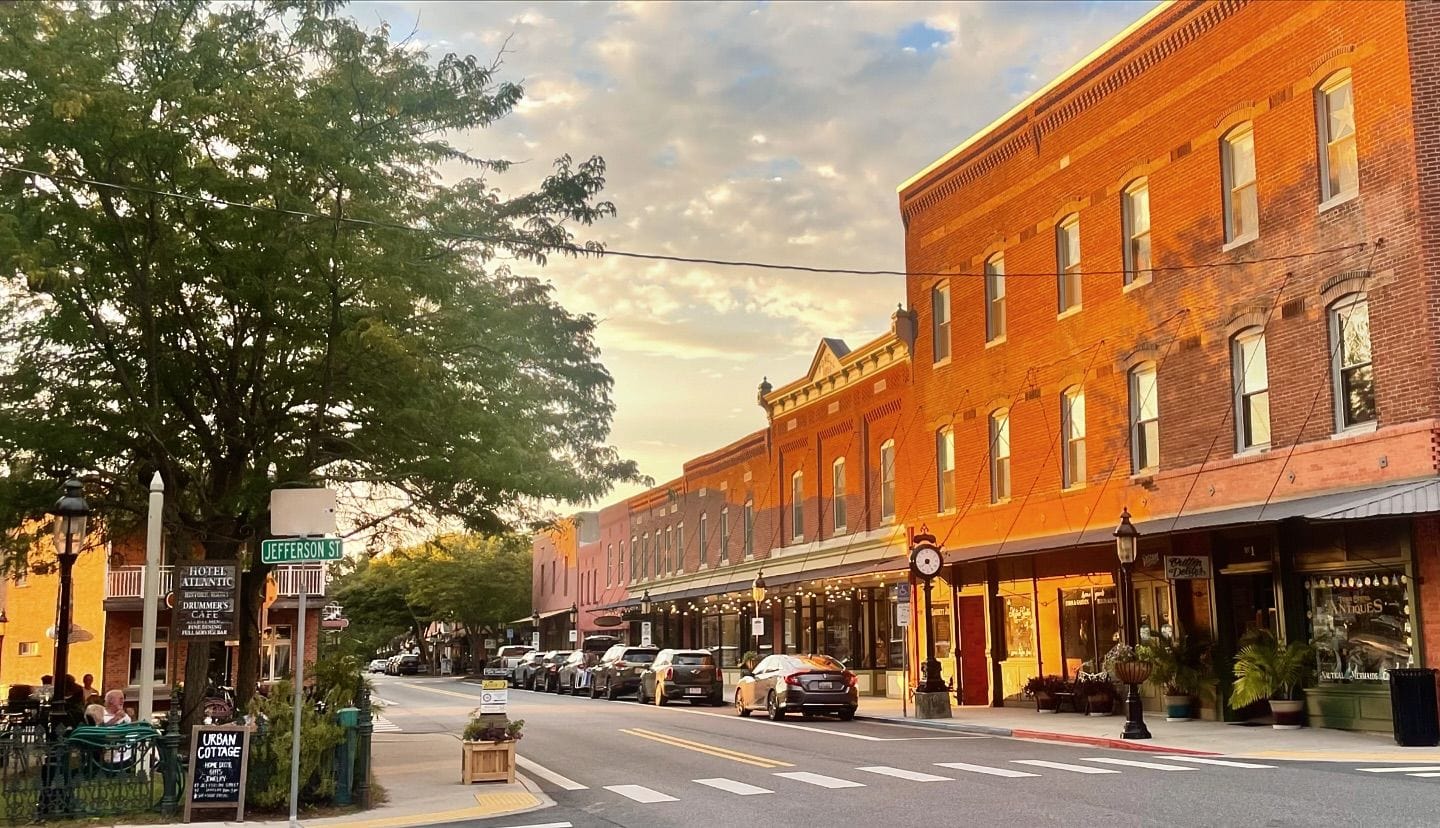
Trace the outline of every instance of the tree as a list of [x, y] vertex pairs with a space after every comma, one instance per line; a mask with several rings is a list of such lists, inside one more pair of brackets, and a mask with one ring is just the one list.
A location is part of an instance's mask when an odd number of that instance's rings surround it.
[[528, 614], [531, 603], [531, 552], [529, 540], [514, 534], [486, 537], [464, 534], [437, 537], [418, 549], [406, 552], [410, 564], [409, 597], [412, 601], [428, 600], [436, 620], [457, 621], [465, 630], [472, 659], [481, 653], [485, 632], [500, 629], [509, 621]]
[[[138, 521], [153, 472], [166, 482], [166, 529], [179, 556], [220, 559], [247, 556], [239, 686], [243, 701], [255, 684], [258, 665], [257, 611], [266, 568], [253, 561], [257, 539], [268, 533], [268, 491], [280, 485], [329, 485], [376, 498], [356, 505], [362, 526], [453, 519], [470, 531], [502, 531], [540, 499], [588, 501], [637, 471], [608, 444], [612, 380], [598, 360], [593, 318], [566, 313], [543, 283], [496, 263], [503, 254], [519, 268], [542, 265], [549, 254], [600, 249], [572, 243], [571, 230], [615, 213], [602, 199], [604, 162], [561, 157], [536, 191], [505, 198], [491, 181], [511, 165], [459, 149], [452, 138], [502, 119], [523, 96], [519, 86], [499, 80], [497, 64], [449, 54], [437, 60], [338, 14], [339, 3], [313, 0], [212, 4], [197, 0], [148, 3], [0, 4], [0, 300], [0, 526], [19, 526], [54, 502], [59, 479], [83, 471], [87, 496], [116, 534]], [[27, 537], [7, 538], [6, 569], [29, 565]], [[186, 682], [203, 683], [206, 660], [192, 652]], [[447, 183], [439, 176], [442, 163], [467, 169], [471, 177]], [[188, 698], [187, 725], [199, 699]]]
[[340, 565], [345, 571], [333, 580], [330, 595], [334, 601], [344, 607], [345, 616], [350, 623], [340, 638], [348, 644], [347, 650], [368, 658], [408, 632], [422, 642], [425, 629], [433, 618], [431, 603], [422, 596], [418, 603], [411, 600], [410, 571], [401, 560], [392, 555], [376, 558], [357, 558]]

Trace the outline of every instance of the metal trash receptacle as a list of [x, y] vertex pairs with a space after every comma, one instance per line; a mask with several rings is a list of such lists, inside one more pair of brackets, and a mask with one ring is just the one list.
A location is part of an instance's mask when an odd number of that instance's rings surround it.
[[1389, 670], [1389, 674], [1393, 729], [1396, 742], [1402, 746], [1433, 747], [1440, 744], [1440, 710], [1437, 706], [1437, 695], [1436, 670], [1428, 668], [1402, 668]]

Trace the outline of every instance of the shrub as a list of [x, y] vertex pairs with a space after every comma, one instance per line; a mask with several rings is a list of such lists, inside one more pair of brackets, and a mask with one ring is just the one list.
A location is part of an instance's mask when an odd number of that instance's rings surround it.
[[[276, 808], [288, 802], [289, 779], [293, 726], [293, 685], [286, 681], [276, 683], [267, 697], [256, 696], [251, 702], [250, 714], [264, 723], [251, 740], [247, 801], [260, 808]], [[300, 779], [302, 805], [329, 801], [335, 790], [333, 751], [343, 742], [343, 729], [331, 716], [320, 712], [312, 700], [306, 700], [301, 707]]]
[[471, 717], [462, 734], [463, 741], [483, 741], [500, 742], [517, 741], [522, 738], [522, 732], [525, 722], [520, 719], [508, 721], [503, 725], [498, 723], [485, 721], [477, 710], [472, 712]]

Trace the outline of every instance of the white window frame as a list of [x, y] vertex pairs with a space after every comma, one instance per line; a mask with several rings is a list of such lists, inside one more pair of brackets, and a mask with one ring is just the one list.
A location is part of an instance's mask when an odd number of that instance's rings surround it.
[[[1316, 90], [1318, 153], [1322, 204], [1347, 200], [1358, 194], [1358, 154], [1354, 108], [1355, 104], [1351, 72], [1347, 68], [1330, 75]], [[1330, 96], [1341, 87], [1348, 87], [1350, 100], [1350, 132], [1338, 138], [1334, 137], [1331, 127]], [[1355, 177], [1349, 188], [1345, 188], [1343, 183], [1332, 180], [1332, 154], [1336, 151], [1345, 152], [1348, 144], [1348, 155], [1354, 156]]]
[[748, 560], [754, 556], [754, 509], [753, 500], [747, 499], [744, 505], [743, 517], [744, 523], [744, 549], [743, 547], [744, 558]]
[[1068, 489], [1083, 487], [1087, 479], [1085, 394], [1082, 386], [1073, 386], [1061, 393], [1062, 487]]
[[719, 556], [717, 560], [717, 565], [729, 563], [730, 559], [730, 551], [729, 547], [730, 539], [730, 530], [728, 518], [728, 505], [720, 511], [720, 547]]
[[1011, 452], [1010, 409], [1002, 408], [991, 412], [988, 419], [989, 423], [991, 503], [1001, 503], [1009, 500], [1011, 496]]
[[606, 563], [607, 587], [613, 586], [613, 573], [614, 551], [614, 543], [607, 544], [606, 553]]
[[932, 354], [932, 363], [937, 364], [948, 362], [952, 354], [951, 325], [950, 288], [947, 281], [941, 281], [931, 288]]
[[[1271, 427], [1269, 402], [1268, 353], [1264, 328], [1255, 327], [1240, 331], [1231, 340], [1231, 356], [1234, 393], [1234, 415], [1237, 452], [1256, 450], [1268, 447], [1271, 441]], [[1264, 406], [1265, 430], [1263, 439], [1255, 439], [1252, 401]], [[1247, 363], [1258, 358], [1260, 360], [1259, 371], [1264, 378], [1263, 387], [1251, 388], [1248, 382], [1255, 366]], [[1245, 350], [1252, 343], [1258, 343], [1258, 348], [1247, 361]]]
[[629, 580], [632, 584], [642, 579], [643, 575], [640, 568], [643, 549], [640, 543], [638, 535], [632, 535], [630, 542], [630, 575]]
[[985, 319], [987, 343], [999, 342], [1007, 336], [1005, 265], [1003, 253], [995, 253], [986, 260], [984, 265], [985, 279]]
[[622, 539], [618, 544], [618, 554], [616, 562], [616, 579], [618, 583], [623, 585], [627, 582], [626, 573], [626, 542]]
[[708, 565], [708, 513], [702, 510], [699, 516], [698, 537], [697, 535], [698, 554], [698, 568], [706, 568]]
[[936, 431], [937, 511], [942, 514], [956, 509], [954, 435], [953, 427], [947, 426]]
[[847, 527], [848, 512], [846, 500], [845, 468], [845, 458], [841, 457], [833, 461], [832, 466], [832, 529], [837, 534], [845, 531]]
[[894, 521], [896, 513], [895, 493], [896, 489], [895, 446], [894, 439], [888, 439], [880, 445], [880, 515], [882, 522]]
[[[1364, 305], [1368, 328], [1369, 310], [1368, 295], [1361, 293], [1353, 293], [1340, 298], [1331, 304], [1327, 313], [1330, 331], [1332, 396], [1334, 400], [1334, 420], [1336, 432], [1373, 427], [1378, 420], [1373, 364], [1373, 337], [1368, 337], [1369, 361], [1345, 365], [1345, 351], [1342, 341], [1342, 315]], [[1375, 415], [1367, 419], [1351, 421], [1345, 386], [1345, 372], [1365, 369], [1370, 377], [1370, 406]]]
[[805, 536], [804, 517], [804, 504], [803, 471], [795, 471], [791, 477], [791, 537], [793, 542], [803, 542]]
[[676, 556], [677, 550], [675, 544], [674, 525], [666, 527], [665, 546], [665, 571], [667, 574], [674, 573], [677, 568]]
[[17, 653], [18, 657], [36, 657], [40, 656], [39, 641], [20, 641], [18, 644]]
[[[1124, 267], [1124, 286], [1150, 281], [1153, 265], [1153, 247], [1151, 243], [1151, 223], [1148, 178], [1139, 178], [1126, 187], [1122, 193], [1122, 220], [1125, 244], [1123, 249]], [[1142, 228], [1137, 206], [1142, 197], [1145, 205]], [[1144, 251], [1143, 263], [1139, 251], [1143, 241]]]
[[[1155, 471], [1159, 466], [1160, 460], [1159, 405], [1158, 370], [1154, 362], [1145, 362], [1131, 368], [1128, 375], [1132, 473], [1138, 475]], [[1140, 379], [1146, 373], [1153, 378], [1150, 384], [1153, 390], [1153, 417], [1141, 418], [1149, 398], [1140, 397]], [[1153, 447], [1153, 458], [1148, 455], [1152, 453], [1146, 449]]]
[[[1073, 213], [1061, 220], [1055, 227], [1057, 314], [1062, 315], [1079, 310], [1082, 306], [1082, 259], [1080, 217], [1078, 213]], [[1075, 257], [1071, 260], [1072, 234]]]
[[[1249, 180], [1237, 180], [1236, 159], [1236, 146], [1242, 142], [1249, 142], [1252, 166], [1258, 166], [1255, 143], [1253, 123], [1247, 122], [1230, 129], [1221, 139], [1224, 219], [1224, 232], [1226, 245], [1236, 245], [1258, 237], [1259, 233], [1258, 202], [1258, 169], [1251, 169]], [[1242, 200], [1251, 202], [1251, 212], [1255, 218], [1255, 227], [1237, 228], [1236, 214], [1237, 204]]]

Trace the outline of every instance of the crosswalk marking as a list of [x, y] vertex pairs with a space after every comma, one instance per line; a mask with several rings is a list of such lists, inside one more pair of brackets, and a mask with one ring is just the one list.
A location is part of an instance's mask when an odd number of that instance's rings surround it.
[[1421, 773], [1412, 773], [1406, 774], [1413, 777], [1426, 778], [1433, 778], [1440, 777], [1440, 772], [1425, 772]]
[[588, 789], [586, 785], [579, 783], [541, 765], [526, 757], [517, 754], [515, 758], [518, 766], [552, 783], [564, 790], [572, 791]]
[[1114, 758], [1099, 757], [1085, 757], [1082, 761], [1141, 768], [1163, 771], [1193, 771], [1195, 768], [1178, 765]]
[[1433, 772], [1440, 771], [1440, 766], [1393, 766], [1389, 767], [1358, 768], [1359, 771], [1373, 773], [1396, 773]]
[[400, 732], [401, 728], [383, 716], [376, 715], [372, 717], [373, 732], [377, 733], [390, 732]]
[[766, 794], [771, 794], [775, 791], [725, 778], [708, 778], [692, 780], [699, 784], [736, 794], [744, 796]]
[[957, 762], [934, 763], [938, 766], [975, 773], [1010, 778], [1036, 777], [1040, 774], [1006, 768], [1001, 768]]
[[831, 789], [863, 787], [865, 784], [808, 772], [781, 772], [774, 775], [805, 783]]
[[640, 785], [617, 785], [613, 786], [605, 786], [605, 789], [643, 804], [677, 801], [675, 797], [670, 796]]
[[1272, 765], [1230, 760], [1213, 759], [1206, 757], [1175, 755], [1165, 755], [1161, 757], [1168, 760], [1236, 768], [1251, 769], [1273, 769], [1277, 766]]
[[1045, 760], [1011, 760], [1015, 763], [1085, 774], [1115, 774], [1121, 772], [1108, 768], [1098, 768], [1087, 766], [1075, 765]]
[[918, 782], [931, 782], [954, 781], [953, 778], [931, 774], [906, 770], [885, 766], [868, 766], [856, 768], [856, 770]]

